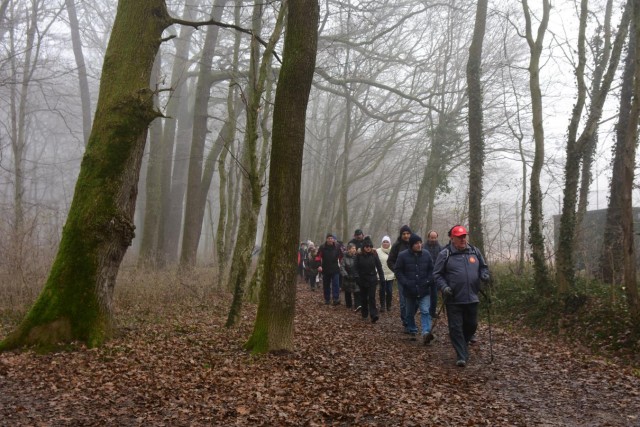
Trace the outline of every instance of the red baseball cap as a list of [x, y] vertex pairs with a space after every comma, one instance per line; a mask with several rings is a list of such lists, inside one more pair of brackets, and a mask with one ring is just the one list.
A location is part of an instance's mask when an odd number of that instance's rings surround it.
[[459, 237], [460, 236], [467, 235], [468, 233], [465, 227], [461, 226], [457, 226], [452, 229], [451, 234], [453, 236]]

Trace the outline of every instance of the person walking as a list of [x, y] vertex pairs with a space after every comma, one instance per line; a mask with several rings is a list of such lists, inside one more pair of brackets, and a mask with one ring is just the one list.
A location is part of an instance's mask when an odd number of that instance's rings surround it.
[[419, 308], [421, 319], [421, 331], [423, 343], [427, 345], [435, 338], [431, 331], [430, 300], [430, 295], [433, 278], [433, 262], [430, 253], [422, 248], [422, 238], [416, 234], [412, 234], [409, 239], [410, 249], [400, 252], [395, 267], [395, 272], [398, 282], [402, 283], [402, 288], [405, 294], [407, 327], [413, 339], [416, 335], [418, 330], [415, 321], [415, 314]]
[[468, 233], [465, 227], [459, 225], [451, 228], [451, 245], [440, 252], [434, 266], [434, 279], [438, 288], [442, 292], [446, 306], [450, 339], [456, 353], [457, 360], [456, 365], [463, 368], [469, 361], [468, 345], [477, 329], [477, 322], [479, 299], [478, 294], [481, 289], [481, 282], [490, 282], [490, 274], [489, 269], [480, 251], [467, 242]]
[[382, 283], [384, 280], [384, 272], [379, 258], [377, 254], [373, 249], [373, 244], [370, 239], [365, 238], [363, 244], [362, 252], [357, 254], [356, 263], [359, 279], [359, 285], [361, 294], [362, 308], [362, 318], [366, 319], [369, 315], [372, 323], [376, 323], [380, 317], [376, 305], [376, 288], [378, 280]]
[[[391, 270], [395, 272], [395, 266], [397, 259], [399, 253], [409, 248], [409, 239], [412, 233], [411, 228], [407, 225], [403, 225], [400, 229], [397, 240], [393, 244], [389, 252], [389, 255], [387, 259], [387, 265]], [[407, 326], [407, 322], [405, 318], [406, 304], [402, 288], [402, 284], [397, 280], [400, 311], [400, 317], [403, 327], [403, 333], [409, 333]]]
[[325, 243], [321, 245], [316, 256], [316, 261], [321, 262], [318, 271], [322, 273], [323, 283], [323, 291], [325, 303], [328, 306], [332, 301], [334, 305], [340, 305], [340, 263], [343, 257], [342, 249], [339, 247], [333, 234], [327, 233]]
[[[424, 247], [430, 254], [434, 263], [443, 248], [440, 244], [438, 240], [438, 233], [434, 230], [430, 230], [427, 234], [427, 241]], [[430, 313], [432, 318], [434, 319], [438, 317], [437, 310], [438, 296], [437, 287], [434, 280], [432, 281], [432, 285], [430, 293]]]
[[363, 231], [360, 229], [356, 229], [354, 232], [354, 237], [347, 243], [350, 244], [354, 244], [356, 247], [357, 252], [360, 253], [362, 249], [364, 240], [365, 238]]
[[315, 247], [314, 243], [309, 241], [306, 256], [303, 263], [304, 267], [306, 280], [309, 285], [311, 290], [315, 292], [316, 286], [316, 281], [318, 273], [318, 268], [320, 264], [316, 259], [318, 249]]
[[359, 311], [362, 308], [361, 305], [360, 291], [358, 283], [358, 273], [356, 263], [357, 249], [355, 244], [349, 243], [347, 247], [347, 251], [343, 259], [343, 262], [341, 266], [341, 273], [343, 277], [343, 287], [345, 298], [345, 304], [347, 308], [351, 308], [353, 306], [355, 312]]
[[380, 307], [380, 312], [389, 311], [391, 310], [392, 300], [392, 292], [395, 276], [393, 272], [389, 267], [387, 263], [388, 258], [391, 246], [391, 240], [389, 236], [384, 236], [382, 239], [380, 248], [376, 249], [377, 253], [382, 265], [384, 273], [384, 281], [380, 283], [379, 295]]

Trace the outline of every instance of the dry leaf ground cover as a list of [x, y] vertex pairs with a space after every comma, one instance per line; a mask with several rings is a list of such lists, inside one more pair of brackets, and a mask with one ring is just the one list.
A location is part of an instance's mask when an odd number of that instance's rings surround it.
[[[480, 341], [473, 346], [470, 365], [457, 369], [443, 319], [434, 329], [438, 338], [429, 348], [401, 333], [397, 304], [374, 325], [343, 306], [325, 306], [320, 292], [313, 292], [299, 284], [296, 320], [296, 350], [289, 354], [253, 357], [241, 348], [250, 333], [256, 306], [246, 306], [240, 326], [230, 329], [224, 327], [230, 295], [192, 286], [190, 280], [176, 276], [162, 279], [173, 282], [171, 291], [160, 287], [136, 294], [133, 284], [122, 284], [118, 299], [120, 334], [102, 348], [90, 350], [78, 345], [66, 351], [41, 356], [32, 352], [0, 354], [0, 426], [34, 425], [51, 426], [102, 425], [132, 426], [245, 425], [474, 426], [640, 426], [640, 381], [631, 367], [620, 366], [569, 348], [544, 337], [528, 337], [493, 326], [492, 348], [486, 323], [479, 332]], [[6, 334], [11, 325], [4, 321], [0, 333]], [[160, 278], [144, 278], [153, 284]]]

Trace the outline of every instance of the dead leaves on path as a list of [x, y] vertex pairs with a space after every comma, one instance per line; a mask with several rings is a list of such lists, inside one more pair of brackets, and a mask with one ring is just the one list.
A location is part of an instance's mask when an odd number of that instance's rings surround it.
[[486, 325], [480, 331], [480, 342], [472, 348], [470, 365], [462, 370], [454, 366], [454, 353], [448, 341], [445, 321], [440, 321], [435, 333], [439, 337], [429, 348], [402, 335], [397, 307], [374, 325], [342, 306], [325, 306], [320, 295], [299, 287], [296, 321], [296, 352], [255, 358], [241, 348], [250, 333], [255, 307], [248, 307], [238, 328], [224, 329], [228, 296], [218, 295], [212, 301], [177, 304], [171, 313], [120, 313], [122, 335], [97, 350], [79, 347], [69, 352], [46, 355], [8, 353], [0, 355], [0, 425], [303, 425], [438, 426], [555, 425], [640, 425], [640, 381], [627, 369], [575, 352], [547, 339], [526, 339], [501, 330], [493, 330], [494, 363], [490, 363], [490, 350]]

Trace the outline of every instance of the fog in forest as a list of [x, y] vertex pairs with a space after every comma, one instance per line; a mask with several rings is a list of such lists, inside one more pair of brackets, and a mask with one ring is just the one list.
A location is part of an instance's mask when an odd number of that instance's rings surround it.
[[[444, 244], [450, 226], [469, 223], [469, 152], [467, 67], [477, 5], [470, 1], [329, 1], [321, 2], [316, 70], [308, 106], [302, 175], [300, 240], [322, 242], [329, 231], [346, 243], [358, 227], [378, 245], [384, 234], [396, 239], [400, 225], [409, 224], [420, 234], [435, 228]], [[277, 31], [282, 2], [214, 1], [168, 2], [171, 16], [190, 21], [216, 20], [226, 26], [170, 26], [165, 31], [150, 87], [157, 92], [156, 107], [164, 116], [151, 122], [140, 175], [135, 216], [136, 236], [124, 261], [157, 267], [194, 263], [226, 269], [238, 237], [243, 179], [254, 177], [262, 196], [254, 245], [262, 247], [269, 168], [281, 159], [269, 158], [271, 117], [284, 37]], [[51, 264], [66, 220], [97, 101], [103, 60], [116, 12], [116, 2], [73, 0], [0, 0], [0, 200], [0, 267], [10, 276], [39, 277]], [[525, 37], [526, 21], [522, 2], [489, 1], [482, 53], [483, 133], [485, 148], [482, 218], [485, 256], [493, 262], [515, 262], [521, 254], [520, 241], [526, 241], [524, 259], [528, 262], [529, 183], [534, 152], [529, 64], [532, 53]], [[553, 260], [553, 216], [561, 213], [568, 127], [577, 95], [579, 1], [554, 1], [541, 51], [540, 74], [545, 151], [541, 179], [546, 256]], [[623, 65], [627, 50], [626, 43], [597, 127], [596, 138], [584, 190], [587, 210], [607, 208]], [[591, 1], [586, 23], [584, 79], [586, 102], [577, 131], [581, 132], [596, 90], [592, 83], [606, 48], [606, 29], [609, 24], [611, 44], [618, 30], [624, 2], [615, 0], [608, 17], [605, 1]], [[249, 85], [262, 80], [254, 152], [248, 154], [246, 106], [251, 103]], [[530, 1], [530, 19], [534, 36], [542, 18], [541, 2]], [[256, 66], [251, 66], [251, 31], [258, 36]], [[261, 67], [266, 44], [275, 41], [275, 55]]]

